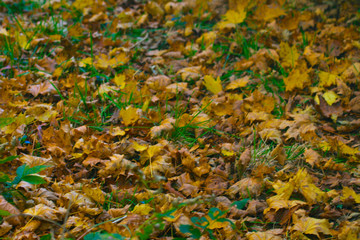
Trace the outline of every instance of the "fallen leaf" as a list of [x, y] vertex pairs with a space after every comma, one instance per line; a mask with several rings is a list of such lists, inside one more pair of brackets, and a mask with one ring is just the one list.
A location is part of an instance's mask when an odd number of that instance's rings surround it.
[[212, 76], [208, 75], [207, 75], [205, 76], [204, 77], [204, 85], [207, 89], [208, 90], [214, 94], [216, 94], [222, 91], [223, 90], [222, 88], [221, 81], [219, 77], [215, 80]]
[[299, 219], [295, 221], [294, 220], [294, 225], [291, 229], [293, 230], [291, 231], [298, 231], [302, 233], [307, 234], [315, 235], [319, 238], [321, 238], [320, 234], [328, 235], [332, 235], [330, 230], [331, 226], [327, 219], [319, 219], [308, 217], [303, 217]]

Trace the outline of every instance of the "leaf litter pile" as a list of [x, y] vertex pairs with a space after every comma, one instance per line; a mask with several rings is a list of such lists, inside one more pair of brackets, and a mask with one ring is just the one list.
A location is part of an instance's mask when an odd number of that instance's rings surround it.
[[180, 1], [82, 0], [16, 1], [6, 0], [1, 2], [0, 27], [0, 235], [2, 239], [299, 239], [360, 239], [360, 119], [360, 6], [358, 1], [258, 0], [188, 0]]

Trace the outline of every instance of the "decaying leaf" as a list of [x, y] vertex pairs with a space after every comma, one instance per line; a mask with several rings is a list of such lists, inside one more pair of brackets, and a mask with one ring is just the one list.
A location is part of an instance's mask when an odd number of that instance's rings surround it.
[[53, 238], [76, 239], [165, 239], [177, 237], [203, 239], [360, 239], [359, 205], [360, 123], [360, 62], [359, 1], [211, 0], [164, 1], [66, 0], [38, 1], [4, 0], [0, 8], [12, 14], [1, 14], [0, 47], [0, 237], [6, 239], [42, 239]]

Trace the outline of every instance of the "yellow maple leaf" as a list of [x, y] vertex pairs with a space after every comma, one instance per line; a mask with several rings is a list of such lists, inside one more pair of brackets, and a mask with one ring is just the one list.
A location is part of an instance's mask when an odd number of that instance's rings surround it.
[[121, 89], [124, 89], [126, 84], [125, 81], [125, 74], [120, 74], [116, 75], [112, 81]]
[[88, 197], [83, 194], [79, 193], [75, 191], [73, 191], [66, 193], [64, 196], [64, 198], [68, 200], [73, 204], [76, 206], [85, 206], [90, 207], [94, 206], [94, 202]]
[[267, 21], [267, 22], [272, 20], [276, 18], [281, 16], [286, 15], [286, 14], [285, 10], [281, 9], [279, 6], [275, 5], [271, 5], [261, 4], [257, 9], [255, 12], [255, 16], [257, 19]]
[[30, 44], [29, 44], [27, 36], [23, 35], [25, 34], [20, 33], [16, 33], [17, 43], [18, 41], [19, 46], [23, 49], [28, 50], [30, 48]]
[[360, 152], [357, 148], [355, 148], [351, 147], [340, 141], [338, 143], [338, 148], [339, 152], [343, 153], [341, 154], [350, 155], [354, 155]]
[[319, 146], [321, 150], [325, 152], [330, 151], [331, 149], [331, 145], [330, 143], [326, 141], [321, 141], [323, 142], [318, 143], [318, 148]]
[[240, 78], [233, 81], [228, 84], [225, 89], [228, 90], [233, 90], [233, 89], [245, 87], [249, 82], [250, 80], [249, 81], [249, 76], [245, 76], [247, 77]]
[[223, 90], [222, 87], [220, 77], [219, 77], [215, 80], [211, 75], [208, 75], [204, 76], [204, 84], [207, 89], [208, 90], [214, 94], [216, 94], [222, 91]]
[[138, 214], [141, 215], [147, 215], [154, 209], [148, 204], [137, 204], [132, 211], [132, 213]]
[[275, 192], [278, 194], [274, 196], [267, 199], [267, 203], [269, 204], [274, 201], [283, 200], [288, 200], [292, 194], [295, 188], [294, 184], [289, 182], [287, 183], [281, 182], [283, 181], [278, 180], [277, 182], [272, 185], [274, 189], [274, 193]]
[[171, 158], [165, 155], [161, 155], [156, 157], [152, 160], [151, 161], [149, 165], [144, 167], [143, 170], [144, 174], [151, 177], [154, 176], [154, 173], [161, 174], [171, 175], [175, 174], [175, 169], [171, 162]]
[[235, 24], [225, 21], [220, 21], [216, 24], [216, 28], [221, 30], [228, 29], [226, 30], [230, 29], [234, 29], [236, 27]]
[[317, 187], [313, 182], [312, 178], [308, 173], [306, 169], [300, 169], [292, 180], [292, 181], [298, 190], [310, 204], [312, 204], [318, 202], [326, 201], [327, 197], [327, 194]]
[[246, 11], [243, 9], [239, 9], [238, 11], [230, 10], [228, 10], [224, 16], [224, 18], [225, 22], [229, 23], [238, 24], [243, 22], [246, 17]]
[[288, 200], [276, 199], [278, 200], [271, 201], [267, 201], [267, 202], [269, 206], [264, 210], [264, 214], [271, 211], [271, 210], [275, 210], [275, 212], [276, 212], [281, 209], [290, 209], [299, 206], [307, 205], [305, 204], [307, 203], [299, 200]]
[[311, 81], [308, 73], [305, 71], [296, 68], [291, 72], [287, 78], [284, 78], [284, 82], [286, 87], [286, 91], [291, 91], [295, 89], [302, 89], [307, 86], [311, 84]]
[[344, 187], [343, 191], [342, 192], [342, 196], [339, 198], [343, 201], [344, 201], [350, 197], [352, 197], [355, 201], [356, 203], [360, 203], [360, 194], [356, 194], [354, 190], [348, 187]]
[[87, 186], [84, 186], [82, 189], [83, 192], [89, 197], [95, 201], [101, 204], [103, 204], [105, 201], [105, 197], [104, 192], [99, 189], [100, 188], [95, 188]]
[[338, 138], [329, 138], [329, 145], [331, 148], [331, 150], [339, 152], [340, 154], [347, 155], [354, 155], [359, 153], [360, 151], [356, 148], [351, 147]]
[[327, 219], [319, 219], [308, 217], [302, 217], [302, 218], [294, 220], [294, 225], [292, 228], [293, 231], [298, 231], [302, 233], [307, 234], [316, 235], [319, 239], [320, 237], [319, 233], [321, 233], [327, 235], [331, 235], [330, 228], [331, 228], [330, 224]]
[[272, 233], [268, 232], [248, 232], [246, 235], [247, 239], [250, 240], [279, 240], [284, 239]]
[[129, 63], [130, 58], [129, 58], [127, 53], [123, 52], [121, 52], [113, 58], [111, 59], [112, 61], [112, 67], [115, 68], [119, 66], [121, 66], [127, 63], [128, 61]]
[[336, 85], [338, 76], [336, 74], [332, 74], [327, 72], [320, 71], [318, 75], [319, 77], [319, 87], [329, 87], [333, 85]]
[[160, 145], [152, 145], [154, 146], [150, 146], [145, 150], [147, 151], [143, 151], [140, 155], [140, 160], [141, 164], [144, 164], [147, 160], [151, 160], [155, 156], [162, 150], [162, 146]]
[[230, 150], [222, 149], [221, 152], [224, 156], [234, 156], [236, 153], [235, 152]]
[[135, 141], [131, 142], [133, 143], [132, 145], [133, 149], [139, 152], [141, 152], [147, 149], [149, 147], [146, 145], [142, 145], [138, 143]]
[[323, 96], [324, 99], [328, 104], [330, 106], [336, 102], [339, 98], [339, 97], [335, 92], [331, 91], [328, 91], [324, 93]]
[[122, 65], [126, 64], [129, 60], [129, 59], [126, 54], [127, 53], [121, 52], [113, 58], [111, 58], [108, 56], [104, 54], [100, 54], [99, 56], [96, 56], [96, 61], [94, 65], [98, 68], [104, 70], [109, 68], [107, 67], [115, 68]]
[[217, 37], [217, 33], [213, 31], [211, 31], [209, 32], [203, 33], [196, 41], [197, 44], [201, 44], [203, 43], [207, 47], [213, 44]]
[[125, 126], [128, 126], [135, 123], [140, 117], [138, 113], [138, 112], [140, 109], [135, 108], [131, 106], [130, 106], [125, 109], [121, 109], [119, 115], [122, 119]]
[[28, 108], [26, 111], [26, 113], [38, 120], [44, 122], [48, 122], [54, 119], [57, 115], [58, 114], [57, 111], [53, 110], [52, 111], [52, 106], [49, 104], [38, 104]]
[[83, 59], [79, 61], [79, 66], [82, 67], [86, 67], [88, 64], [89, 66], [92, 65], [93, 61], [94, 60], [90, 57]]
[[31, 208], [29, 208], [25, 210], [24, 211], [25, 214], [30, 214], [30, 215], [46, 217], [49, 219], [55, 219], [56, 221], [57, 217], [56, 215], [59, 212], [54, 209], [43, 204], [39, 204]]
[[294, 44], [291, 48], [287, 42], [282, 42], [281, 41], [280, 46], [279, 54], [282, 61], [282, 65], [284, 68], [289, 67], [294, 67], [296, 62], [298, 59], [300, 55], [297, 50], [296, 46]]
[[119, 127], [111, 127], [109, 130], [109, 134], [112, 136], [123, 136], [127, 133]]

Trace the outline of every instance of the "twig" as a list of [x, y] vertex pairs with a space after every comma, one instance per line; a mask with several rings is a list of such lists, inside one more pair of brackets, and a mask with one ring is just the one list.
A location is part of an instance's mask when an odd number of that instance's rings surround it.
[[[59, 223], [50, 219], [47, 219], [40, 216], [28, 214], [22, 213], [18, 214], [14, 214], [6, 217], [6, 219], [10, 218], [19, 217], [30, 217], [38, 220], [47, 222], [52, 224], [60, 228], [64, 227], [63, 226], [63, 224], [59, 224]], [[66, 229], [66, 230], [70, 235], [71, 238], [75, 238], [73, 234], [71, 233]]]
[[146, 37], [144, 37], [138, 42], [128, 49], [131, 49], [137, 46], [143, 42], [147, 39], [149, 34], [148, 33], [147, 31], [145, 36]]
[[73, 202], [69, 201], [68, 209], [67, 209], [66, 213], [62, 226], [61, 238], [59, 239], [63, 240], [64, 239], [64, 235], [67, 230], [66, 227], [66, 223], [68, 219], [70, 212], [70, 210], [72, 203]]
[[[92, 226], [79, 237], [75, 240], [80, 240], [85, 236], [93, 230], [91, 229], [93, 229], [99, 226], [108, 222], [116, 223], [126, 218], [128, 216], [126, 215], [121, 217], [115, 218], [113, 218], [108, 220]], [[127, 228], [127, 231], [128, 229], [130, 233], [132, 236], [131, 230]], [[121, 225], [125, 227], [127, 226], [123, 225]]]

